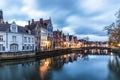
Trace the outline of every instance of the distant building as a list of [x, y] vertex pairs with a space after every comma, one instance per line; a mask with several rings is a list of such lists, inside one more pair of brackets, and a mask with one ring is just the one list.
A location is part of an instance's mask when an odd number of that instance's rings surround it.
[[31, 31], [25, 28], [26, 27], [19, 26], [14, 22], [10, 24], [7, 23], [6, 25], [6, 23], [2, 24], [0, 24], [0, 52], [12, 52], [27, 51], [34, 51], [35, 49], [35, 38], [32, 34], [31, 36]]
[[55, 49], [61, 48], [65, 47], [63, 45], [63, 35], [62, 31], [57, 30], [53, 32], [53, 40], [54, 38], [53, 42], [54, 40], [53, 44]]

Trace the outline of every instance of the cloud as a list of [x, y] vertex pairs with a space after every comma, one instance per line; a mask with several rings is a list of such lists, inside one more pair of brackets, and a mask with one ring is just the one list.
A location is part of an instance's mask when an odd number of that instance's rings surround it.
[[91, 35], [90, 34], [86, 35], [82, 34], [84, 35], [78, 35], [76, 36], [80, 39], [84, 39], [82, 38], [88, 37], [89, 39], [89, 41], [107, 41], [108, 39], [108, 37], [107, 36], [103, 36]]
[[32, 19], [33, 17], [35, 20], [39, 20], [39, 18], [49, 19], [47, 18], [51, 17], [53, 23], [54, 29], [54, 30], [59, 29], [64, 31], [62, 32], [69, 33], [75, 35], [80, 35], [80, 36], [84, 35], [84, 36], [88, 35], [90, 37], [97, 39], [104, 38], [105, 35], [106, 37], [106, 32], [103, 31], [104, 26], [111, 24], [115, 19], [114, 17], [114, 13], [119, 9], [120, 1], [118, 0], [75, 0], [77, 1], [71, 0], [51, 0], [53, 1], [47, 0], [28, 0], [30, 1], [24, 0], [1, 0], [0, 5], [4, 12], [4, 20], [6, 21], [10, 21], [13, 19], [15, 19], [16, 23], [23, 25], [27, 24], [27, 21]]
[[69, 34], [68, 33], [71, 35], [75, 34], [72, 28], [69, 28], [72, 26], [66, 26], [68, 27], [63, 27], [62, 30], [65, 34]]
[[96, 12], [102, 10], [104, 7], [105, 9], [105, 7], [107, 4], [107, 0], [83, 0], [81, 1], [80, 1], [78, 5], [80, 9], [82, 8], [85, 12], [86, 13], [88, 14]]
[[11, 23], [14, 21], [15, 21], [17, 25], [23, 26], [23, 27], [28, 24], [26, 21], [13, 19], [8, 22]]

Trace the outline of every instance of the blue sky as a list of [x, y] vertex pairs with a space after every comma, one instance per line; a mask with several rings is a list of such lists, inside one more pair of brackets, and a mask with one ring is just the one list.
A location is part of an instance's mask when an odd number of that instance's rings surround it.
[[15, 20], [17, 24], [22, 25], [26, 25], [28, 20], [31, 20], [33, 17], [35, 20], [39, 20], [39, 18], [42, 18], [47, 19], [51, 17], [54, 28], [54, 30], [59, 29], [63, 31], [66, 35], [68, 33], [72, 35], [77, 35], [79, 39], [80, 38], [83, 38], [88, 36], [90, 40], [98, 41], [103, 40], [101, 41], [106, 41], [107, 39], [107, 33], [104, 31], [103, 30], [105, 26], [109, 25], [113, 22], [115, 21], [115, 16], [114, 14], [119, 10], [120, 0], [0, 0], [0, 7], [3, 11], [4, 15], [4, 20], [10, 22], [14, 21]]

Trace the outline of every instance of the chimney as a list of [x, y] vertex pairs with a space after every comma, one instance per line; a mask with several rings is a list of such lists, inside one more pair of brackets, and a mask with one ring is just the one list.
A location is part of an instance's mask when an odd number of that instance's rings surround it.
[[43, 23], [43, 18], [39, 18], [41, 19], [39, 20], [42, 25]]
[[32, 19], [32, 23], [34, 23], [34, 19]]
[[8, 22], [5, 23], [8, 24]]
[[28, 25], [30, 25], [30, 19], [28, 22]]

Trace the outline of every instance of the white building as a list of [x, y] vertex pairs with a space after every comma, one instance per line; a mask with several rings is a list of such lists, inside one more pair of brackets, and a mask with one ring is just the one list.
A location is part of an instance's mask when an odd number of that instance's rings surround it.
[[32, 34], [31, 36], [31, 31], [24, 27], [22, 27], [15, 24], [17, 23], [14, 22], [11, 24], [6, 23], [0, 24], [0, 52], [12, 52], [27, 51], [34, 51], [35, 49], [35, 38]]

